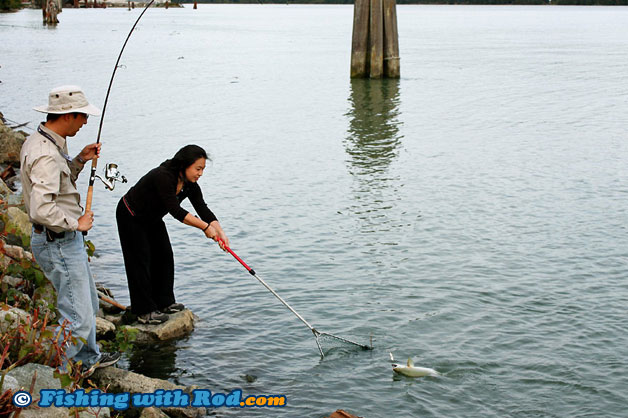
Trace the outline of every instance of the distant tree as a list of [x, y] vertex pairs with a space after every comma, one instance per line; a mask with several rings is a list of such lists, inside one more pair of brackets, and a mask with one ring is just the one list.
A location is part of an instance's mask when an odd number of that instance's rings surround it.
[[0, 0], [0, 11], [5, 11], [16, 10], [21, 8], [21, 1], [19, 0]]

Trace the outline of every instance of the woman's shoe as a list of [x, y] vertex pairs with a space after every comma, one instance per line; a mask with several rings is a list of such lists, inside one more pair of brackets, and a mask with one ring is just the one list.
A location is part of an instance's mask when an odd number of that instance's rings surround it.
[[161, 312], [168, 314], [171, 314], [179, 312], [185, 309], [185, 305], [176, 302], [161, 310]]
[[160, 324], [166, 322], [169, 318], [167, 314], [158, 311], [154, 311], [149, 313], [137, 316], [138, 321], [142, 324]]

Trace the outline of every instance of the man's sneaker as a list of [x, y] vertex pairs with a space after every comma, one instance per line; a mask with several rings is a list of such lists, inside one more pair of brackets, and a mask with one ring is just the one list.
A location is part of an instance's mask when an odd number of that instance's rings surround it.
[[185, 309], [184, 305], [180, 303], [173, 303], [160, 311], [167, 314], [171, 314], [179, 312]]
[[81, 368], [81, 374], [83, 378], [90, 377], [94, 373], [96, 369], [111, 366], [118, 362], [122, 356], [119, 352], [107, 353], [106, 352], [101, 354], [100, 360], [88, 368], [84, 363]]
[[82, 378], [87, 378], [91, 376], [95, 371], [97, 367], [96, 368], [96, 364], [93, 365], [89, 367], [87, 365], [83, 364], [81, 367], [81, 374]]
[[169, 318], [167, 314], [158, 311], [154, 311], [143, 315], [138, 315], [138, 321], [142, 324], [160, 324], [166, 322]]
[[109, 353], [104, 351], [101, 355], [100, 359], [95, 365], [96, 368], [102, 368], [114, 365], [116, 363], [120, 360], [121, 356], [122, 355], [118, 352], [113, 352]]

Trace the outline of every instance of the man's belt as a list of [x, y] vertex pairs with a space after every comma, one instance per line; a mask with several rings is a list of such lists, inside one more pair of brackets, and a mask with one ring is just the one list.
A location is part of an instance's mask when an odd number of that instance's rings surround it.
[[52, 242], [56, 239], [63, 238], [65, 235], [65, 231], [60, 232], [56, 232], [49, 229], [42, 225], [38, 224], [33, 224], [34, 230], [36, 233], [40, 234], [43, 232], [47, 233], [46, 234], [46, 238], [48, 242]]

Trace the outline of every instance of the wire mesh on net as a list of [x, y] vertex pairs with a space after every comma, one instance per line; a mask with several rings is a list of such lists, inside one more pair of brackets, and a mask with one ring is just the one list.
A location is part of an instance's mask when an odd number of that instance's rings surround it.
[[324, 357], [326, 353], [336, 349], [354, 349], [371, 350], [373, 347], [362, 344], [331, 334], [325, 332], [321, 332], [315, 329], [312, 329], [321, 357]]

